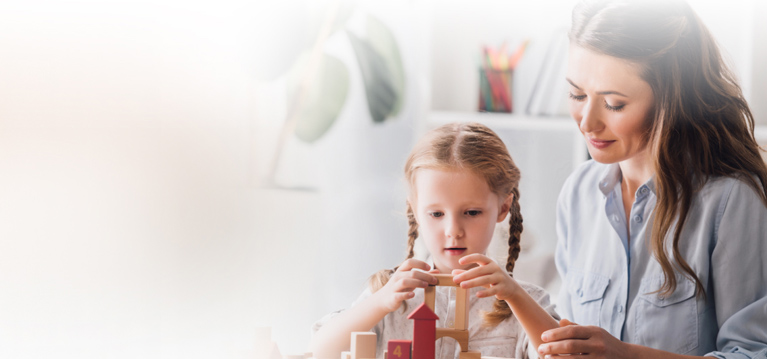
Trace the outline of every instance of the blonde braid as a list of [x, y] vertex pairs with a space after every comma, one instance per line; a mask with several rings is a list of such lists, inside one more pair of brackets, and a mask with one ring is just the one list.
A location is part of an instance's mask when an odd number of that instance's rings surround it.
[[[512, 188], [513, 199], [510, 207], [509, 220], [509, 238], [508, 242], [509, 246], [506, 268], [507, 272], [513, 276], [513, 270], [521, 249], [520, 245], [521, 233], [523, 229], [521, 212], [519, 202], [519, 191], [517, 187]], [[504, 300], [497, 300], [494, 304], [494, 310], [491, 312], [483, 312], [484, 326], [496, 326], [513, 315], [511, 309]]]
[[507, 260], [506, 269], [509, 274], [512, 274], [515, 265], [515, 261], [518, 259], [521, 248], [520, 244], [521, 238], [521, 234], [523, 230], [523, 220], [519, 203], [519, 191], [517, 187], [512, 189], [513, 198], [510, 210], [509, 226], [510, 226], [509, 248]]
[[407, 259], [414, 258], [414, 249], [415, 241], [418, 236], [418, 224], [416, 221], [414, 213], [411, 206], [409, 202], [407, 204], [407, 216], [409, 225], [408, 236], [408, 254]]

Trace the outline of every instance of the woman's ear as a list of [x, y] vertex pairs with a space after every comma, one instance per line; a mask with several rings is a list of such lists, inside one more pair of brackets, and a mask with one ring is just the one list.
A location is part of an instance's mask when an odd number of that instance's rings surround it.
[[514, 198], [514, 194], [512, 192], [501, 204], [501, 206], [498, 214], [497, 223], [499, 223], [505, 220], [509, 212], [512, 203]]

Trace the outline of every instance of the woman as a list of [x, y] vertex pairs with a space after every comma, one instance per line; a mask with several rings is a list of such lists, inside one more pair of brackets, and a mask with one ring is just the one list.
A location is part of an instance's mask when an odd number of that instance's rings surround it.
[[539, 354], [584, 354], [599, 358], [677, 358], [707, 355], [723, 358], [767, 358], [767, 169], [753, 134], [754, 120], [740, 89], [724, 62], [710, 33], [691, 8], [683, 1], [585, 1], [574, 8], [568, 71], [572, 114], [585, 138], [593, 160], [584, 164], [565, 182], [558, 204], [556, 265], [564, 281], [558, 304], [562, 327], [543, 332]]

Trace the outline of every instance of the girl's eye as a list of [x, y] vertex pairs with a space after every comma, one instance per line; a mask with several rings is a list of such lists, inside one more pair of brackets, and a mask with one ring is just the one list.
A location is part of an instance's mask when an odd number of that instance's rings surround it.
[[568, 91], [569, 98], [576, 101], [581, 101], [585, 100], [586, 96], [585, 94], [583, 95], [574, 95], [573, 93], [569, 92]]
[[465, 213], [470, 216], [477, 216], [481, 214], [482, 212], [479, 210], [469, 210], [465, 212]]
[[443, 216], [444, 214], [441, 212], [431, 212], [430, 215], [435, 218], [438, 218]]
[[612, 106], [605, 102], [605, 108], [610, 111], [618, 112], [622, 110], [625, 106], [625, 105]]

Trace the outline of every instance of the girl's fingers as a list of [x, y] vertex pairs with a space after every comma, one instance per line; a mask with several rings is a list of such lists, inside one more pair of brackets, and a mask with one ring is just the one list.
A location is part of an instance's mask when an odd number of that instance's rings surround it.
[[426, 263], [422, 261], [417, 259], [411, 258], [402, 263], [397, 270], [397, 272], [411, 271], [413, 269], [420, 269], [426, 272], [430, 271], [431, 267]]
[[394, 297], [397, 302], [402, 301], [413, 298], [415, 295], [415, 293], [411, 291], [412, 292], [399, 292], [394, 294]]
[[434, 273], [425, 272], [419, 271], [411, 271], [410, 274], [413, 278], [418, 279], [430, 284], [435, 285], [440, 281], [433, 275]]
[[497, 266], [486, 265], [484, 266], [479, 266], [466, 271], [458, 275], [454, 275], [453, 280], [458, 284], [464, 281], [468, 280], [482, 276], [486, 276], [492, 274], [498, 270]]
[[494, 276], [488, 275], [484, 275], [468, 280], [464, 280], [460, 282], [460, 287], [466, 289], [477, 287], [486, 287], [493, 286], [499, 283], [499, 279]]
[[407, 278], [411, 278], [423, 281], [429, 284], [435, 285], [438, 283], [438, 279], [432, 274], [424, 271], [418, 270], [408, 270], [400, 272], [398, 271], [392, 279], [397, 278], [401, 278], [402, 281]]
[[454, 277], [461, 274], [466, 272], [466, 270], [460, 269], [453, 269], [451, 273]]
[[399, 292], [404, 291], [411, 291], [417, 288], [424, 288], [428, 287], [429, 283], [425, 281], [419, 279], [409, 278], [405, 278], [400, 281], [399, 289], [395, 290]]
[[470, 254], [463, 257], [459, 259], [459, 264], [464, 265], [471, 263], [476, 263], [482, 265], [486, 265], [492, 262], [492, 260], [486, 256], [482, 254], [476, 253], [472, 254]]
[[491, 287], [491, 288], [480, 291], [476, 293], [476, 294], [478, 298], [482, 298], [494, 296], [499, 293], [497, 287]]

